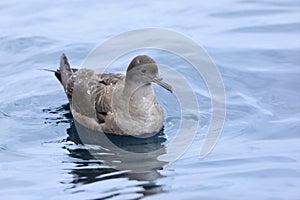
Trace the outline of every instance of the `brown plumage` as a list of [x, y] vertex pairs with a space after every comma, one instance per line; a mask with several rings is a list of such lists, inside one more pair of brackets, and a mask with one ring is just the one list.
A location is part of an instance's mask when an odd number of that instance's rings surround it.
[[70, 67], [67, 57], [63, 54], [60, 61], [60, 68], [55, 73], [55, 77], [60, 81], [64, 88], [69, 101], [72, 114], [76, 121], [88, 128], [103, 132], [128, 135], [139, 135], [153, 133], [160, 131], [163, 126], [164, 118], [164, 113], [157, 100], [151, 84], [151, 82], [155, 82], [168, 90], [172, 92], [172, 88], [158, 77], [158, 70], [155, 61], [150, 57], [145, 55], [134, 58], [128, 67], [126, 75], [109, 73], [97, 74], [92, 70], [83, 68], [78, 70]]

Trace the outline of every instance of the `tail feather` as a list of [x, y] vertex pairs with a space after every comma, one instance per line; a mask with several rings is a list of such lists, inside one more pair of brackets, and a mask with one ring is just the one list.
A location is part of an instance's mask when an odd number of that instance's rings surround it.
[[61, 70], [56, 70], [58, 71], [54, 71], [54, 73], [56, 77], [60, 82], [62, 84], [61, 76], [60, 71]]
[[[62, 83], [61, 78], [60, 70], [59, 69], [55, 70], [47, 69], [39, 69], [41, 70], [54, 73], [56, 77], [60, 82], [61, 83]], [[73, 70], [74, 72], [74, 69]]]
[[56, 74], [55, 75], [62, 84], [66, 90], [67, 87], [67, 83], [70, 77], [72, 76], [73, 72], [72, 68], [70, 66], [67, 58], [65, 54], [64, 53], [61, 55], [60, 62], [60, 67]]

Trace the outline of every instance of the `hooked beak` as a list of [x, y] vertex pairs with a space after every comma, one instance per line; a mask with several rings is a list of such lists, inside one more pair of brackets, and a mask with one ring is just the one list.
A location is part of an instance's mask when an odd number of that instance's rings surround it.
[[170, 92], [173, 93], [173, 91], [172, 86], [171, 86], [163, 81], [163, 79], [159, 77], [155, 77], [151, 79], [153, 80], [152, 81], [162, 87], [166, 89]]

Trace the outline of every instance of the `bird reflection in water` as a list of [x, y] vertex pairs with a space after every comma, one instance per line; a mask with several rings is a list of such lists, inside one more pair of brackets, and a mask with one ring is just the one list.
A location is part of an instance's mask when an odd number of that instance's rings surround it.
[[[163, 192], [163, 189], [161, 185], [156, 184], [156, 180], [163, 177], [159, 172], [167, 163], [159, 160], [159, 156], [165, 154], [165, 149], [164, 147], [166, 140], [163, 130], [155, 135], [147, 138], [138, 138], [130, 136], [115, 135], [96, 132], [85, 128], [74, 120], [73, 120], [67, 105], [63, 105], [62, 107], [56, 109], [58, 114], [62, 114], [64, 116], [58, 118], [64, 122], [67, 120], [62, 118], [67, 118], [70, 126], [67, 130], [68, 137], [67, 138], [64, 147], [69, 153], [70, 160], [76, 165], [68, 173], [72, 175], [72, 181], [69, 181], [68, 184], [74, 184], [71, 190], [76, 188], [77, 185], [82, 184], [88, 184], [110, 179], [125, 178], [138, 181], [138, 185], [144, 189], [136, 192], [145, 196]], [[69, 142], [75, 143], [75, 145], [69, 145]], [[53, 111], [48, 110], [49, 113], [53, 113]], [[77, 161], [72, 161], [74, 157]]]

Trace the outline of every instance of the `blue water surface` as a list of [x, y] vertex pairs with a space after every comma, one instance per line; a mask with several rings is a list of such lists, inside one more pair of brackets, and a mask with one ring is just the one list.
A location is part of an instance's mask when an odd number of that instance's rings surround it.
[[[300, 0], [279, 1], [273, 0], [250, 1], [246, 0], [196, 1], [46, 1], [30, 0], [26, 1], [11, 0], [0, 2], [0, 156], [0, 199], [199, 199], [300, 199], [300, 35]], [[204, 82], [193, 82], [193, 73], [187, 70], [183, 70], [193, 86], [201, 86], [195, 90], [201, 108], [199, 130], [193, 143], [185, 154], [177, 161], [168, 165], [159, 162], [153, 157], [140, 162], [155, 164], [153, 169], [137, 173], [124, 169], [116, 170], [112, 164], [105, 164], [105, 159], [111, 157], [98, 145], [82, 145], [79, 140], [63, 89], [53, 75], [40, 69], [58, 69], [60, 53], [67, 54], [73, 66], [79, 67], [89, 53], [103, 41], [122, 32], [148, 27], [167, 28], [181, 33], [191, 38], [206, 49], [219, 70], [225, 85], [227, 114], [222, 134], [217, 144], [211, 153], [203, 159], [199, 158], [200, 148], [210, 120], [210, 99]], [[179, 126], [180, 113], [177, 101], [169, 101], [170, 95], [159, 90], [157, 92], [164, 107], [168, 112], [164, 136], [159, 136], [148, 144], [128, 145], [131, 149], [167, 145]], [[156, 51], [148, 50], [152, 56], [160, 62], [172, 65], [179, 69], [187, 63], [176, 57]], [[125, 64], [111, 70], [124, 72], [131, 57], [125, 56], [118, 62]], [[91, 154], [91, 149], [100, 156], [96, 158]], [[121, 157], [112, 161], [122, 163]]]

